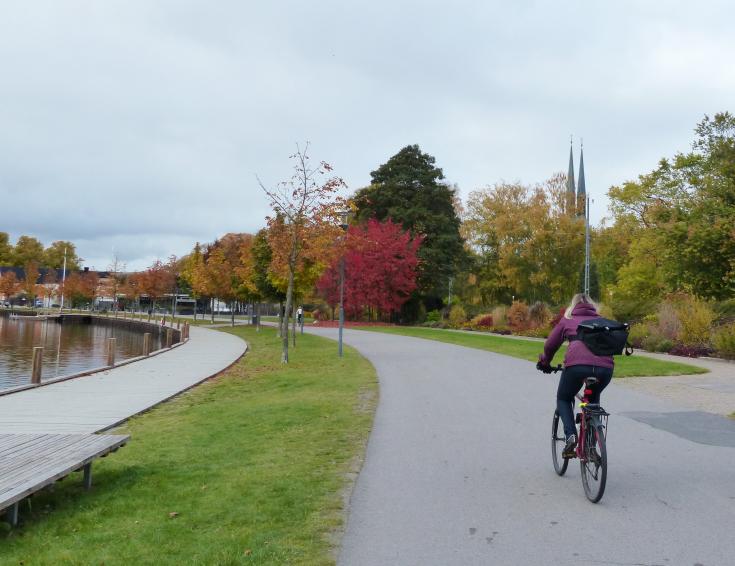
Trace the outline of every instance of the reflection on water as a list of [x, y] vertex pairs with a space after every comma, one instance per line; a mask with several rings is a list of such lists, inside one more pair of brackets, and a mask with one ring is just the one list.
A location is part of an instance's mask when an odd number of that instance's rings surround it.
[[[67, 319], [62, 323], [55, 320], [41, 320], [30, 317], [21, 317], [14, 319], [0, 315], [0, 390], [30, 383], [33, 347], [44, 346], [42, 381], [65, 375], [73, 374], [106, 365], [106, 339], [112, 337], [116, 338], [116, 363], [143, 354], [143, 332], [108, 324], [93, 324], [79, 320]], [[153, 334], [152, 339], [152, 349], [161, 348], [160, 338]]]

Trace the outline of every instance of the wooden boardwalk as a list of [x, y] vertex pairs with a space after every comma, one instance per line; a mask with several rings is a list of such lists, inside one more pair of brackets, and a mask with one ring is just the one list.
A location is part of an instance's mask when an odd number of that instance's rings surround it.
[[7, 395], [0, 397], [0, 430], [5, 433], [80, 434], [106, 430], [199, 383], [227, 368], [244, 354], [247, 346], [243, 340], [230, 334], [191, 326], [189, 342], [164, 354], [95, 374]]
[[80, 434], [70, 435], [48, 434], [0, 434], [0, 511], [8, 509], [7, 517], [11, 525], [17, 525], [19, 504], [21, 500], [75, 471], [84, 471], [83, 482], [88, 490], [91, 486], [91, 466], [94, 459], [115, 451], [129, 440], [129, 435], [94, 435]]

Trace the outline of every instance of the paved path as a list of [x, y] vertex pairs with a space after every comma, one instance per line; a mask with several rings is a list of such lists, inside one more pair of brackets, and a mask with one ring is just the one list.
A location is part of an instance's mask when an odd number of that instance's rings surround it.
[[[530, 362], [439, 342], [347, 329], [344, 339], [374, 363], [380, 379], [380, 399], [363, 469], [356, 483], [339, 563], [348, 566], [373, 565], [582, 565], [599, 564], [661, 566], [728, 565], [735, 561], [735, 421], [707, 413], [684, 411], [670, 402], [612, 384], [603, 397], [605, 407], [611, 412], [608, 446], [610, 460], [608, 486], [602, 502], [596, 506], [584, 499], [578, 465], [572, 465], [564, 478], [556, 477], [551, 464], [549, 440], [557, 377], [537, 373]], [[335, 337], [336, 329], [309, 329], [316, 334]]]
[[90, 433], [104, 430], [181, 392], [217, 373], [237, 360], [246, 350], [246, 342], [230, 334], [203, 329], [191, 326], [189, 341], [169, 352], [103, 372], [0, 397], [0, 430], [4, 433]]

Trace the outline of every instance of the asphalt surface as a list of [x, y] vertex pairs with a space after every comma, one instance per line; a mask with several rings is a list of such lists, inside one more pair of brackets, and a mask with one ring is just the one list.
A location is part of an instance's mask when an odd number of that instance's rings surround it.
[[[345, 342], [355, 347], [375, 365], [380, 381], [380, 399], [364, 465], [351, 498], [348, 522], [338, 563], [344, 565], [586, 565], [735, 565], [735, 420], [683, 409], [668, 401], [612, 384], [603, 395], [603, 406], [611, 413], [608, 437], [609, 480], [603, 500], [595, 505], [585, 499], [576, 459], [562, 479], [554, 474], [550, 453], [550, 428], [558, 376], [538, 373], [531, 362], [438, 342], [363, 331], [345, 330]], [[336, 329], [309, 329], [314, 333], [335, 338]]]

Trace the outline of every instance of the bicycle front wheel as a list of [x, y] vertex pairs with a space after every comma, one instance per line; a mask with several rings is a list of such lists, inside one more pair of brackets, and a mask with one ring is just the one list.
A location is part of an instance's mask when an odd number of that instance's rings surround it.
[[598, 423], [591, 423], [585, 432], [585, 438], [581, 440], [583, 443], [583, 456], [580, 463], [581, 467], [581, 473], [584, 490], [587, 497], [591, 502], [595, 503], [599, 502], [604, 493], [606, 483], [607, 469], [607, 459], [605, 437], [603, 427]]
[[563, 427], [559, 414], [555, 410], [552, 422], [551, 447], [553, 464], [556, 472], [559, 476], [563, 476], [567, 469], [569, 460], [567, 458], [563, 458], [562, 454], [566, 443]]

